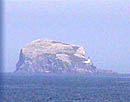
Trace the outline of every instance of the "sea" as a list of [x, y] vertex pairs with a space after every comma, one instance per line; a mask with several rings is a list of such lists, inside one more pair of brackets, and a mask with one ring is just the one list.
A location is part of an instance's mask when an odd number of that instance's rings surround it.
[[111, 75], [101, 74], [55, 74], [31, 73], [3, 73], [5, 74], [1, 74], [0, 95], [0, 102], [130, 102], [130, 75], [125, 75], [115, 74]]

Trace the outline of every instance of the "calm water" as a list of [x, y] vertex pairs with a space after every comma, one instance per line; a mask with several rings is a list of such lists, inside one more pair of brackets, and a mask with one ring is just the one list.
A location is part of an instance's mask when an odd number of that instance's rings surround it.
[[130, 102], [130, 77], [128, 76], [112, 76], [92, 75], [53, 75], [33, 74], [4, 74], [0, 92], [1, 96], [1, 100], [0, 102]]

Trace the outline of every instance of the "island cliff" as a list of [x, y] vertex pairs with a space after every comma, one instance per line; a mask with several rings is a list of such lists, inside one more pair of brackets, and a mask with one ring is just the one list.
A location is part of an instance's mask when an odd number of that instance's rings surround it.
[[36, 72], [53, 73], [64, 73], [68, 72], [81, 73], [90, 73], [97, 72], [96, 68], [93, 64], [90, 58], [88, 59], [85, 58], [86, 54], [84, 48], [76, 45], [68, 44], [51, 40], [43, 39], [40, 39], [33, 41], [25, 46], [25, 47], [20, 50], [19, 59], [19, 60], [16, 65], [16, 71], [14, 72]]

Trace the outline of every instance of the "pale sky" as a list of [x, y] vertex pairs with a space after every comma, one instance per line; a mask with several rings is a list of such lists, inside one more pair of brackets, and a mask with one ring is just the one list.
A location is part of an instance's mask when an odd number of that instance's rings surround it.
[[82, 46], [86, 49], [86, 57], [90, 56], [94, 63], [97, 68], [113, 70], [114, 71], [124, 73], [130, 73], [130, 0], [4, 0], [4, 58], [4, 71], [11, 72], [15, 70], [15, 64], [17, 63], [20, 49], [26, 44], [34, 40], [39, 39], [45, 39], [45, 38], [72, 44], [76, 44]]

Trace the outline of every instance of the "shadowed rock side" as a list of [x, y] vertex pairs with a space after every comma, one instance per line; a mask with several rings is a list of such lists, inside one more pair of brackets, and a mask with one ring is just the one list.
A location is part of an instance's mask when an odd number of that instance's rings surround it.
[[19, 60], [17, 64], [16, 65], [16, 71], [18, 71], [22, 64], [23, 65], [24, 64], [24, 60], [25, 60], [24, 56], [22, 52], [22, 50], [20, 50]]
[[16, 71], [14, 72], [37, 72], [54, 73], [62, 73], [71, 72], [78, 73], [76, 72], [88, 73], [95, 72], [96, 68], [93, 64], [91, 60], [90, 59], [86, 59], [85, 56], [86, 55], [85, 51], [83, 47], [80, 47], [75, 45], [67, 44], [50, 40], [39, 39], [30, 43], [23, 48], [21, 49], [18, 63], [16, 65]]

